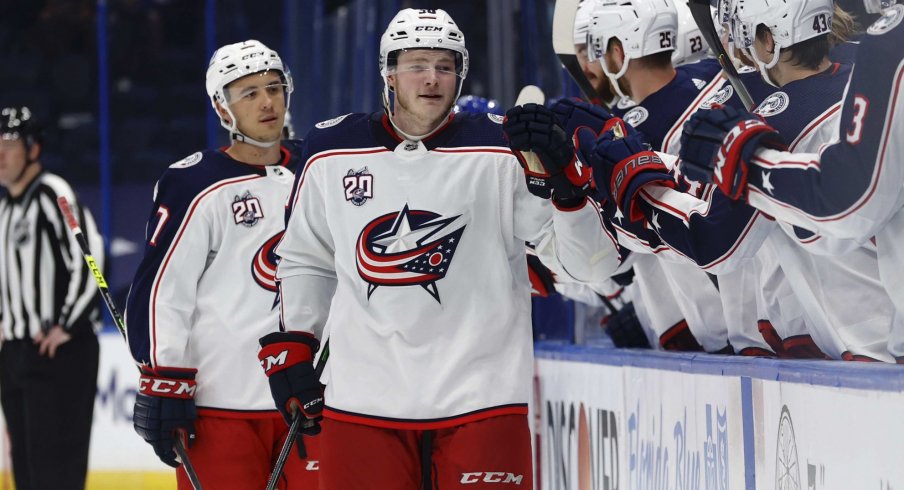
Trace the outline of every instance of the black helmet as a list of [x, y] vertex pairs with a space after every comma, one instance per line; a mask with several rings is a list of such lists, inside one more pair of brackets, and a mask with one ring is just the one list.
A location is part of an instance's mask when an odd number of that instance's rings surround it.
[[36, 118], [28, 107], [24, 106], [5, 107], [0, 112], [0, 139], [9, 140], [22, 139], [28, 150], [35, 143], [42, 144], [42, 130]]

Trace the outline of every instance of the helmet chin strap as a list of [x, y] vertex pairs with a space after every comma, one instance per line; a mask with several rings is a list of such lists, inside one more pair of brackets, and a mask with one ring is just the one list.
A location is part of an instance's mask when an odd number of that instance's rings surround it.
[[765, 82], [776, 88], [781, 88], [771, 77], [768, 72], [768, 70], [776, 66], [779, 60], [781, 50], [778, 45], [774, 45], [774, 50], [772, 58], [768, 63], [763, 63], [756, 54], [755, 48], [746, 48], [747, 55], [756, 63], [762, 77]]
[[[391, 107], [390, 92], [395, 92], [390, 87], [387, 79], [384, 75], [383, 105], [384, 110], [388, 118], [394, 129], [409, 141], [418, 141], [431, 135], [444, 124], [441, 123], [427, 133], [422, 135], [410, 135], [400, 129], [394, 120], [394, 114]], [[449, 110], [442, 119], [444, 122], [454, 110], [454, 101], [458, 100], [464, 82], [460, 78], [457, 82], [457, 91]]]
[[245, 134], [237, 128], [237, 120], [227, 105], [222, 105], [223, 109], [227, 112], [232, 123], [227, 125], [224, 119], [221, 117], [221, 125], [229, 131], [231, 140], [246, 143], [261, 148], [268, 148], [272, 147], [278, 143], [279, 139], [269, 142], [257, 140]]
[[623, 64], [620, 70], [616, 73], [611, 73], [605, 62], [605, 57], [600, 58], [599, 62], [605, 74], [610, 81], [614, 91], [621, 97], [629, 97], [622, 90], [618, 81], [626, 73], [630, 60], [626, 55], [623, 60]]

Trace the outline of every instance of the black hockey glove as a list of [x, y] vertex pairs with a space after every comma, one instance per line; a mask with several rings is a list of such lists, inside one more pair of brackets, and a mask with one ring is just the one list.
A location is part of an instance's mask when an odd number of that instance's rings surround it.
[[322, 418], [322, 412], [324, 404], [323, 393], [324, 387], [316, 377], [312, 358], [319, 348], [319, 341], [312, 334], [297, 332], [274, 332], [262, 337], [259, 341], [262, 348], [258, 355], [261, 364], [268, 378], [272, 396], [276, 406], [288, 424], [292, 424], [293, 414], [298, 410], [310, 422], [302, 425], [301, 433], [310, 436], [319, 434], [321, 429], [319, 422]]
[[564, 208], [572, 208], [583, 204], [585, 197], [595, 189], [592, 172], [575, 158], [573, 145], [570, 137], [557, 122], [554, 114], [544, 106], [536, 104], [527, 104], [509, 109], [502, 126], [509, 141], [510, 147], [518, 158], [526, 174], [528, 188], [532, 194], [547, 199], [551, 197], [558, 206]]
[[650, 343], [637, 317], [633, 302], [631, 302], [622, 307], [613, 315], [609, 319], [605, 325], [605, 330], [613, 342], [616, 347], [633, 348], [651, 348]]
[[620, 210], [633, 221], [643, 220], [644, 216], [639, 208], [635, 206], [635, 198], [640, 188], [649, 183], [656, 182], [660, 185], [674, 188], [677, 184], [660, 158], [644, 141], [642, 135], [619, 118], [611, 118], [606, 124], [598, 137], [588, 128], [580, 128], [575, 134], [575, 138], [578, 157], [592, 168], [596, 179], [602, 182], [601, 187], [607, 186], [608, 195]]
[[745, 198], [747, 193], [748, 164], [756, 150], [764, 146], [769, 148], [786, 149], [786, 145], [774, 128], [750, 113], [738, 111], [730, 106], [721, 106], [710, 110], [699, 110], [685, 123], [682, 134], [679, 166], [683, 175], [689, 179], [705, 183], [715, 183], [726, 196], [732, 199]]
[[150, 444], [161, 461], [170, 466], [179, 467], [174, 448], [176, 437], [183, 437], [187, 447], [193, 443], [195, 438], [194, 421], [197, 416], [193, 396], [196, 389], [195, 379], [196, 369], [166, 368], [158, 367], [155, 371], [148, 368], [142, 369], [133, 415], [134, 429], [144, 440]]
[[567, 134], [571, 135], [580, 127], [585, 126], [597, 133], [601, 132], [604, 125], [612, 116], [607, 110], [602, 107], [592, 104], [576, 98], [563, 98], [552, 105], [551, 110], [555, 115], [558, 122], [564, 129]]

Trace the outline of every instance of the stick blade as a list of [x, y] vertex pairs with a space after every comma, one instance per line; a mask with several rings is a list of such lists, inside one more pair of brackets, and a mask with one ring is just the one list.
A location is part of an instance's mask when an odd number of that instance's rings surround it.
[[542, 89], [534, 85], [526, 85], [521, 90], [515, 102], [516, 107], [524, 104], [533, 103], [541, 105], [545, 103], [545, 96]]

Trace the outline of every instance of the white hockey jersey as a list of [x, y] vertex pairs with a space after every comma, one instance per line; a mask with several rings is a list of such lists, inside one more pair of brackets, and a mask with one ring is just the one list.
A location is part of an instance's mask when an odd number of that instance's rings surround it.
[[[554, 210], [551, 203], [529, 194], [519, 163], [504, 142], [500, 116], [457, 114], [429, 138], [418, 142], [401, 140], [382, 113], [348, 115], [320, 123], [308, 134], [302, 156], [305, 166], [293, 192], [286, 234], [277, 248], [284, 329], [319, 333], [324, 322], [331, 353], [322, 378], [326, 385], [324, 417], [376, 426], [424, 429], [446, 427], [507, 413], [526, 414], [531, 385], [532, 363], [530, 296], [524, 242], [536, 243], [538, 255], [558, 257], [561, 267], [577, 280], [597, 283], [618, 267], [618, 254], [591, 199], [577, 210]], [[322, 292], [330, 285], [336, 286], [332, 298]]]
[[283, 147], [281, 164], [266, 166], [249, 165], [234, 160], [220, 150], [196, 153], [170, 166], [157, 183], [152, 211], [147, 225], [145, 253], [130, 290], [126, 318], [129, 346], [137, 363], [157, 367], [195, 368], [197, 385], [195, 400], [199, 412], [229, 417], [277, 417], [267, 380], [257, 360], [258, 338], [279, 329], [274, 249], [284, 229], [285, 206], [293, 181], [297, 160]]

